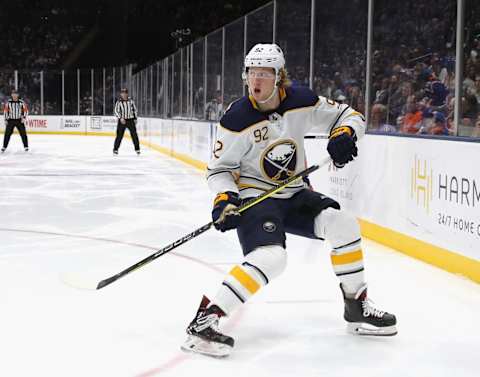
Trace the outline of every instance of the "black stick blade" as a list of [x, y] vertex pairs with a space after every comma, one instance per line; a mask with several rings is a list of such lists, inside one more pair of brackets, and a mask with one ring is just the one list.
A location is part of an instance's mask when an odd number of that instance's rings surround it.
[[109, 278], [103, 280], [99, 282], [96, 289], [98, 290], [110, 284], [116, 280], [118, 279], [117, 275], [116, 275]]

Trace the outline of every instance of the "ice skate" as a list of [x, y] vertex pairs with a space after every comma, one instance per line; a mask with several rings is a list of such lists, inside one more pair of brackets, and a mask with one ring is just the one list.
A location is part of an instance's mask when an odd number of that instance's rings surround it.
[[118, 155], [118, 150], [113, 150], [113, 155], [116, 156]]
[[140, 150], [136, 150], [136, 154], [139, 155], [140, 155]]
[[30, 151], [29, 150], [29, 147], [25, 147], [24, 150], [26, 152]]
[[217, 331], [218, 329], [219, 318], [226, 315], [218, 306], [214, 305], [207, 308], [210, 301], [206, 296], [203, 296], [200, 306], [194, 319], [189, 325], [186, 330], [188, 337], [181, 349], [186, 352], [192, 352], [214, 357], [225, 357], [230, 354], [234, 344], [234, 339]]
[[397, 335], [396, 322], [396, 318], [393, 314], [377, 309], [372, 306], [372, 301], [367, 298], [367, 285], [362, 286], [357, 292], [354, 298], [347, 298], [343, 289], [342, 284], [340, 284], [344, 299], [345, 305], [344, 318], [348, 323], [347, 328], [350, 333], [357, 335], [390, 336]]
[[1, 153], [4, 153], [6, 150], [6, 148], [2, 147], [1, 149]]

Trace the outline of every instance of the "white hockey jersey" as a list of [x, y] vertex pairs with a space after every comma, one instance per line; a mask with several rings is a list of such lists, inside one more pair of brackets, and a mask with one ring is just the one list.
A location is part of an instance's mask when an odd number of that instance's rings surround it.
[[[355, 130], [356, 138], [362, 138], [365, 130], [365, 121], [363, 115], [346, 105], [338, 103], [317, 95], [307, 87], [290, 87], [285, 89], [280, 89], [281, 103], [276, 110], [268, 112], [260, 112], [254, 98], [246, 96], [232, 103], [221, 119], [217, 129], [217, 138], [213, 150], [213, 154], [207, 169], [207, 179], [209, 187], [214, 194], [230, 191], [239, 193], [241, 198], [255, 197], [287, 178], [305, 169], [306, 165], [304, 143], [304, 137], [314, 126], [322, 132], [329, 134], [334, 129], [341, 126], [348, 126]], [[295, 183], [273, 196], [279, 198], [289, 198], [297, 192], [306, 187], [305, 183]]]

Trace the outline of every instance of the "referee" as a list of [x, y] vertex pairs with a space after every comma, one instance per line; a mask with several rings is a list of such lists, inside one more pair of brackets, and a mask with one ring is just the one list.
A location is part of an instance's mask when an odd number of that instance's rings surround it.
[[6, 128], [5, 131], [3, 146], [1, 150], [2, 154], [5, 151], [9, 144], [10, 138], [14, 131], [15, 126], [20, 134], [25, 151], [28, 152], [29, 148], [25, 125], [28, 114], [28, 109], [26, 105], [23, 100], [19, 98], [18, 92], [14, 89], [11, 93], [11, 97], [4, 105], [4, 115]]
[[125, 129], [128, 128], [137, 154], [140, 155], [140, 150], [139, 141], [136, 129], [137, 115], [137, 110], [134, 101], [128, 97], [128, 91], [126, 88], [122, 88], [120, 92], [120, 99], [116, 101], [114, 113], [118, 120], [116, 136], [113, 151], [114, 155], [118, 155], [118, 150], [124, 135]]

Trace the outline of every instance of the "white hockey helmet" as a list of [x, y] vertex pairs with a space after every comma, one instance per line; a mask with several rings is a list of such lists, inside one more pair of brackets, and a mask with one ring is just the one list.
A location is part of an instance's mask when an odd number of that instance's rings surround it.
[[284, 68], [285, 64], [285, 60], [283, 52], [280, 47], [276, 44], [256, 44], [248, 53], [245, 58], [244, 65], [244, 70], [242, 74], [242, 78], [246, 81], [246, 73], [249, 67], [259, 67], [274, 68], [276, 75], [276, 84], [279, 80], [279, 72], [281, 68]]

